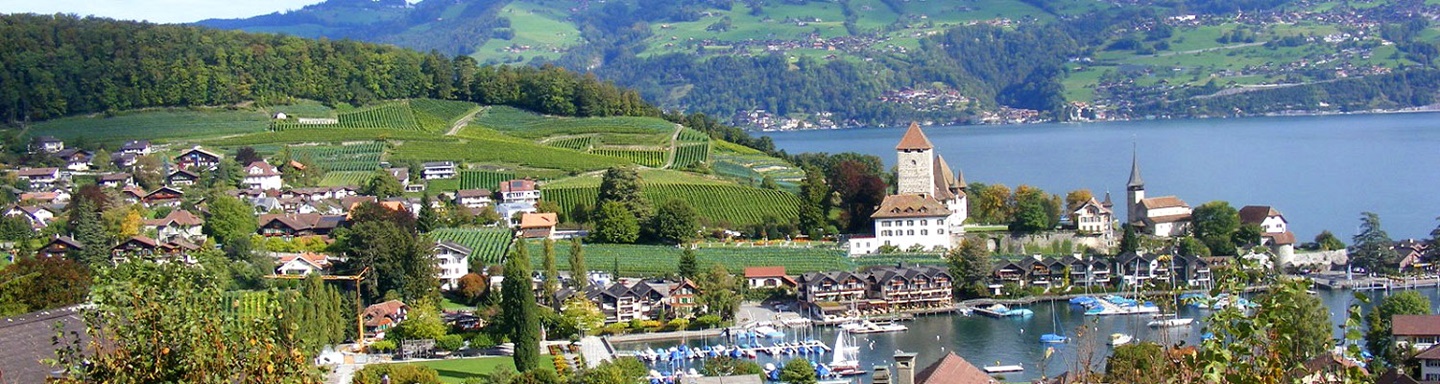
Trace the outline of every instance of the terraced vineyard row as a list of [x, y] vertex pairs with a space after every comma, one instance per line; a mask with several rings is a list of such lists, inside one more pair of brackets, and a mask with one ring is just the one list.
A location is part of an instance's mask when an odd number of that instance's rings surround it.
[[584, 152], [587, 152], [596, 142], [596, 137], [592, 136], [583, 136], [581, 137], [574, 137], [549, 141], [547, 145]]
[[371, 171], [378, 169], [381, 156], [385, 148], [385, 144], [380, 142], [372, 142], [370, 143], [328, 146], [299, 146], [291, 147], [293, 157], [302, 160], [308, 158], [316, 165], [327, 171]]
[[688, 128], [682, 128], [677, 138], [678, 141], [683, 142], [709, 142], [709, 136], [702, 132]]
[[[853, 270], [854, 266], [844, 252], [834, 249], [771, 247], [725, 247], [721, 248], [700, 248], [696, 252], [699, 265], [717, 264], [723, 266], [733, 273], [742, 273], [746, 266], [784, 265], [787, 273], [795, 274], [824, 271]], [[675, 273], [682, 250], [672, 246], [604, 244], [585, 244], [584, 249], [587, 266], [599, 270], [608, 270], [618, 263], [621, 276], [657, 276]], [[530, 255], [539, 255], [542, 249], [538, 242], [529, 242]], [[568, 258], [557, 257], [557, 266], [562, 270], [568, 269]], [[541, 267], [542, 258], [531, 256], [536, 269]]]
[[650, 167], [659, 167], [665, 164], [668, 151], [658, 150], [608, 149], [610, 148], [598, 148], [591, 151], [593, 154], [618, 158], [627, 160], [642, 165]]
[[705, 163], [709, 162], [710, 145], [707, 141], [702, 143], [686, 144], [682, 144], [676, 147], [675, 159], [672, 165], [673, 168], [681, 168], [700, 163]]
[[512, 172], [504, 172], [480, 170], [462, 170], [459, 174], [459, 189], [473, 189], [482, 188], [494, 191], [498, 191], [498, 186], [502, 182], [516, 178], [516, 174]]
[[615, 117], [577, 118], [544, 116], [510, 107], [494, 106], [476, 118], [473, 123], [518, 137], [537, 139], [556, 135], [602, 133], [626, 133], [641, 134], [662, 132], [666, 133], [673, 132], [674, 124], [660, 118], [636, 117]]
[[278, 131], [313, 128], [383, 129], [422, 130], [408, 102], [401, 101], [387, 103], [350, 112], [337, 114], [335, 124], [300, 124], [300, 118], [289, 119], [275, 122], [274, 127]]
[[411, 99], [409, 104], [422, 128], [432, 132], [442, 132], [449, 129], [453, 123], [472, 110], [478, 108], [478, 104], [462, 101], [453, 101], [430, 99]]
[[472, 249], [471, 260], [478, 260], [488, 265], [500, 264], [503, 260], [512, 238], [512, 232], [507, 228], [439, 228], [427, 234], [435, 241], [446, 240], [460, 244]]
[[338, 171], [336, 172], [327, 172], [324, 177], [319, 183], [319, 185], [328, 187], [335, 186], [361, 186], [368, 182], [376, 173], [372, 171]]
[[[672, 184], [645, 184], [642, 190], [645, 196], [654, 203], [675, 199], [684, 200], [693, 205], [701, 216], [711, 220], [727, 222], [739, 226], [751, 225], [764, 222], [768, 216], [791, 221], [798, 216], [799, 199], [795, 196], [785, 192], [732, 185]], [[545, 199], [556, 202], [563, 209], [567, 211], [576, 205], [582, 203], [593, 206], [594, 202], [598, 195], [598, 187], [546, 188], [544, 192]]]

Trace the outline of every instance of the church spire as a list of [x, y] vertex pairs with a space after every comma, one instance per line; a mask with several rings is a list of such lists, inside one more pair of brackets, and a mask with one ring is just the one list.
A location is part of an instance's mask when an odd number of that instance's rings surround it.
[[1131, 173], [1127, 187], [1130, 189], [1144, 189], [1144, 182], [1141, 177], [1138, 162], [1138, 148], [1132, 147], [1132, 168]]

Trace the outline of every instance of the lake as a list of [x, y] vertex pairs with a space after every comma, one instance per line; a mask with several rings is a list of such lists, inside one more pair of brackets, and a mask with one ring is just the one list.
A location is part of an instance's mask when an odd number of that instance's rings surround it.
[[[1182, 341], [1188, 344], [1199, 343], [1202, 332], [1202, 319], [1210, 312], [1185, 306], [1180, 312], [1180, 316], [1196, 318], [1195, 324], [1187, 328], [1155, 329], [1145, 326], [1149, 316], [1084, 316], [1084, 308], [1063, 302], [1055, 302], [1053, 312], [1049, 303], [1038, 303], [1029, 307], [1035, 314], [1027, 318], [992, 318], [983, 316], [933, 315], [902, 323], [910, 328], [902, 333], [854, 335], [860, 347], [861, 366], [867, 369], [876, 365], [890, 366], [893, 372], [893, 352], [898, 349], [918, 353], [917, 363], [922, 369], [952, 351], [978, 367], [997, 364], [1019, 364], [1025, 367], [1025, 372], [1003, 375], [1007, 381], [1040, 379], [1042, 361], [1046, 361], [1044, 372], [1051, 376], [1067, 371], [1078, 365], [1079, 358], [1093, 352], [1094, 364], [1100, 365], [1111, 350], [1106, 344], [1111, 333], [1121, 332], [1134, 335], [1137, 341], [1153, 341], [1170, 344]], [[1353, 302], [1353, 292], [1321, 290], [1316, 292], [1331, 310], [1332, 322], [1338, 326], [1344, 323], [1345, 309]], [[833, 346], [836, 329], [831, 327], [786, 328], [787, 340], [814, 338]], [[1075, 337], [1083, 325], [1095, 340], [1088, 343], [1077, 339], [1065, 344], [1041, 344], [1038, 338], [1058, 326], [1063, 335]], [[618, 351], [630, 351], [642, 348], [666, 348], [683, 343], [676, 341], [615, 344]], [[661, 361], [651, 367], [662, 372], [699, 367], [700, 362], [687, 362], [675, 365]], [[700, 347], [722, 343], [720, 338], [682, 341], [686, 345]], [[1440, 303], [1440, 292], [1435, 288], [1424, 288], [1419, 291], [1430, 297], [1432, 303]], [[789, 358], [773, 359], [761, 354], [757, 360], [759, 364], [773, 363], [779, 366]], [[1382, 291], [1370, 291], [1371, 305], [1376, 304], [1386, 293]], [[833, 355], [826, 353], [810, 360], [828, 363]], [[1056, 349], [1050, 359], [1044, 360], [1046, 349], [1052, 346]], [[1335, 338], [1343, 337], [1336, 327]]]
[[[1176, 195], [1194, 207], [1210, 201], [1225, 200], [1237, 209], [1245, 205], [1271, 205], [1282, 212], [1300, 241], [1309, 241], [1322, 230], [1330, 230], [1347, 243], [1357, 231], [1361, 211], [1377, 212], [1391, 238], [1428, 237], [1440, 213], [1440, 179], [1440, 115], [1429, 113], [1174, 120], [986, 126], [926, 127], [924, 132], [951, 166], [963, 172], [967, 181], [1014, 186], [1028, 184], [1062, 196], [1069, 191], [1088, 187], [1100, 200], [1108, 190], [1122, 210], [1133, 142], [1137, 147], [1148, 196]], [[904, 127], [767, 133], [779, 148], [790, 152], [856, 152], [880, 156], [890, 167], [895, 161], [894, 147], [904, 132]]]

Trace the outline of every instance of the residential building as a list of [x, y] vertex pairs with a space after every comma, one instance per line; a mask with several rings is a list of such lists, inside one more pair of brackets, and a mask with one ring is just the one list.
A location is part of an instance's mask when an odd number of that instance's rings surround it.
[[13, 205], [3, 214], [6, 216], [17, 216], [25, 218], [30, 224], [33, 229], [38, 230], [45, 228], [54, 218], [56, 213], [49, 208], [42, 205], [25, 206], [17, 205]]
[[1414, 356], [1420, 367], [1420, 380], [1428, 382], [1435, 382], [1440, 381], [1440, 346], [1433, 346]]
[[24, 168], [17, 171], [17, 178], [22, 179], [27, 181], [31, 190], [47, 189], [59, 182], [62, 176], [59, 169], [54, 167], [49, 167], [45, 168]]
[[162, 186], [154, 191], [148, 193], [140, 199], [147, 207], [166, 206], [175, 207], [179, 206], [184, 196], [183, 192], [177, 189]]
[[117, 153], [119, 152], [110, 154], [110, 161], [119, 168], [125, 169], [135, 166], [138, 162], [138, 156], [133, 154]]
[[916, 353], [909, 353], [898, 350], [894, 354], [896, 372], [893, 381], [888, 368], [878, 367], [872, 375], [872, 381], [877, 384], [995, 384], [1000, 382], [988, 374], [951, 351], [936, 362], [916, 373]]
[[1394, 315], [1391, 321], [1393, 339], [1400, 350], [1424, 351], [1434, 346], [1440, 341], [1440, 315]]
[[1300, 367], [1291, 370], [1291, 374], [1299, 379], [1298, 383], [1305, 384], [1319, 384], [1344, 383], [1348, 381], [1347, 371], [1351, 369], [1357, 369], [1367, 376], [1369, 372], [1361, 365], [1349, 359], [1334, 353], [1325, 353], [1305, 361]]
[[1282, 260], [1289, 260], [1294, 254], [1294, 246], [1296, 242], [1296, 236], [1288, 230], [1288, 222], [1279, 211], [1270, 206], [1251, 206], [1242, 207], [1238, 212], [1241, 224], [1249, 224], [1259, 226], [1261, 230], [1261, 245], [1270, 247]]
[[387, 168], [385, 171], [400, 182], [403, 187], [408, 189], [410, 185], [409, 168]]
[[893, 310], [902, 310], [940, 308], [953, 305], [953, 279], [948, 269], [934, 266], [919, 266], [915, 267], [875, 267], [866, 272], [867, 297], [871, 300], [871, 306], [882, 307], [876, 309]]
[[93, 157], [93, 152], [77, 148], [69, 148], [56, 153], [56, 156], [66, 163], [65, 168], [72, 171], [86, 171], [90, 169], [91, 161]]
[[798, 285], [795, 280], [786, 274], [786, 268], [783, 266], [763, 266], [761, 267], [746, 267], [744, 270], [745, 277], [750, 288], [794, 288]]
[[36, 254], [40, 257], [68, 257], [69, 253], [76, 251], [83, 250], [85, 246], [73, 238], [68, 236], [64, 236], [56, 235], [52, 240], [37, 250]]
[[866, 298], [867, 287], [863, 275], [842, 271], [836, 272], [814, 272], [802, 274], [797, 282], [798, 286], [797, 299], [805, 305], [811, 316], [823, 319], [828, 319], [856, 309], [863, 302], [869, 302]]
[[446, 240], [442, 240], [437, 242], [434, 248], [434, 253], [437, 260], [437, 278], [441, 281], [441, 290], [453, 290], [459, 288], [458, 282], [460, 278], [469, 273], [469, 256], [473, 251], [469, 248], [454, 242]]
[[196, 173], [187, 169], [179, 169], [170, 173], [166, 178], [166, 184], [172, 186], [185, 186], [192, 185], [201, 177]]
[[40, 136], [35, 138], [31, 145], [31, 151], [34, 152], [55, 153], [65, 149], [64, 142], [52, 136]]
[[17, 196], [18, 200], [22, 202], [35, 202], [41, 204], [56, 204], [63, 205], [68, 203], [71, 198], [71, 194], [66, 189], [52, 187], [50, 191], [28, 192], [24, 192]]
[[496, 205], [496, 211], [509, 227], [518, 227], [520, 224], [521, 215], [525, 214], [534, 213], [538, 211], [535, 204], [522, 202], [507, 202]]
[[453, 178], [457, 175], [456, 164], [451, 161], [440, 161], [438, 162], [427, 162], [422, 164], [422, 178], [426, 180], [441, 179], [448, 179]]
[[596, 286], [586, 294], [587, 298], [597, 303], [602, 313], [606, 314], [606, 323], [627, 322], [634, 319], [647, 320], [664, 318], [687, 313], [696, 305], [695, 298], [699, 291], [693, 283], [687, 280], [677, 282], [658, 280], [648, 281], [621, 281], [602, 287]]
[[332, 265], [327, 256], [318, 253], [310, 252], [303, 252], [301, 253], [279, 253], [275, 254], [279, 267], [276, 268], [276, 273], [282, 275], [297, 275], [322, 274]]
[[[86, 314], [93, 306], [89, 304], [75, 305], [10, 316], [0, 319], [0, 343], [0, 369], [4, 373], [3, 381], [7, 383], [44, 383], [53, 382], [60, 378], [65, 372], [45, 362], [50, 359], [55, 359], [59, 349], [70, 346], [72, 341], [86, 346], [92, 341], [87, 330]], [[56, 335], [64, 335], [61, 343], [55, 343]]]
[[151, 143], [147, 140], [131, 140], [122, 145], [117, 153], [128, 154], [136, 156], [145, 156], [151, 154]]
[[500, 184], [501, 198], [504, 203], [526, 203], [532, 205], [537, 204], [541, 197], [541, 192], [537, 187], [535, 181], [528, 179], [516, 179], [503, 182]]
[[1425, 257], [1429, 252], [1430, 245], [1426, 242], [1420, 241], [1413, 239], [1406, 239], [1394, 243], [1392, 249], [1397, 253], [1398, 259], [1399, 269], [1403, 271], [1433, 271], [1433, 265], [1426, 262]]
[[156, 231], [157, 240], [167, 242], [179, 239], [194, 242], [204, 242], [205, 236], [202, 231], [204, 220], [188, 211], [181, 209], [177, 209], [172, 211], [163, 218], [144, 221], [145, 228]]
[[518, 236], [522, 238], [531, 239], [543, 239], [552, 237], [559, 219], [557, 213], [522, 213], [520, 223]]
[[366, 308], [363, 313], [363, 323], [366, 333], [373, 337], [382, 337], [385, 331], [404, 321], [410, 308], [402, 302], [398, 300], [392, 300], [371, 305]]
[[144, 236], [134, 236], [110, 248], [112, 261], [116, 263], [122, 263], [137, 259], [153, 261], [158, 263], [175, 262], [183, 262], [192, 265], [195, 261], [187, 253], [199, 248], [195, 245], [184, 241], [163, 242]]
[[963, 234], [963, 222], [968, 216], [967, 198], [963, 174], [953, 171], [943, 158], [935, 153], [933, 145], [916, 123], [912, 123], [897, 146], [897, 195], [887, 195], [871, 217], [874, 221], [874, 237], [856, 236], [849, 239], [850, 254], [863, 254], [874, 253], [882, 247], [895, 247], [902, 249], [945, 250], [953, 246]]
[[205, 170], [213, 170], [219, 163], [223, 156], [203, 149], [198, 146], [182, 151], [179, 155], [174, 158], [176, 164], [181, 168]]
[[493, 202], [492, 198], [493, 194], [489, 189], [460, 189], [455, 194], [455, 203], [460, 206], [470, 208], [480, 208], [491, 205]]
[[112, 188], [120, 188], [135, 185], [134, 180], [131, 174], [122, 172], [120, 173], [110, 173], [99, 175], [97, 180], [97, 184], [103, 187]]
[[1076, 227], [1077, 231], [1084, 233], [1100, 235], [1106, 237], [1112, 237], [1114, 229], [1114, 215], [1109, 204], [1101, 203], [1092, 197], [1077, 209], [1070, 213], [1071, 221]]
[[1182, 200], [1174, 196], [1165, 196], [1150, 198], [1146, 198], [1145, 185], [1140, 173], [1137, 153], [1132, 153], [1132, 171], [1127, 186], [1127, 220], [1138, 232], [1160, 237], [1177, 237], [1186, 234], [1192, 223], [1191, 207]]
[[261, 214], [258, 220], [258, 233], [264, 236], [279, 236], [288, 237], [317, 235], [322, 236], [327, 236], [336, 228], [340, 227], [345, 222], [345, 216], [339, 215], [305, 214]]
[[273, 166], [263, 161], [255, 161], [246, 166], [245, 171], [246, 173], [242, 183], [246, 188], [264, 190], [279, 190], [282, 186], [282, 179], [280, 171]]

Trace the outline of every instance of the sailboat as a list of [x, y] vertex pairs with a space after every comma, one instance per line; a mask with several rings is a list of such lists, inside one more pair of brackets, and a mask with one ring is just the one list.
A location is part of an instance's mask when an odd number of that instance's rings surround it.
[[[1156, 314], [1151, 321], [1146, 324], [1150, 327], [1157, 328], [1179, 327], [1192, 325], [1194, 318], [1182, 318], [1178, 317], [1178, 311], [1180, 307], [1179, 296], [1175, 296], [1174, 306], [1176, 313], [1168, 314]], [[1171, 273], [1170, 276], [1172, 288], [1174, 285], [1174, 273]], [[1174, 266], [1174, 256], [1170, 257], [1172, 271]]]
[[1052, 315], [1052, 333], [1043, 334], [1040, 338], [1041, 343], [1048, 343], [1052, 344], [1057, 343], [1063, 343], [1068, 341], [1068, 337], [1057, 334], [1058, 330], [1058, 315], [1055, 310], [1054, 301], [1050, 300]]
[[859, 348], [851, 337], [848, 332], [841, 330], [837, 335], [833, 349], [834, 353], [832, 360], [829, 365], [830, 371], [834, 374], [842, 376], [850, 376], [863, 374], [866, 372], [860, 368], [860, 364], [858, 360]]

